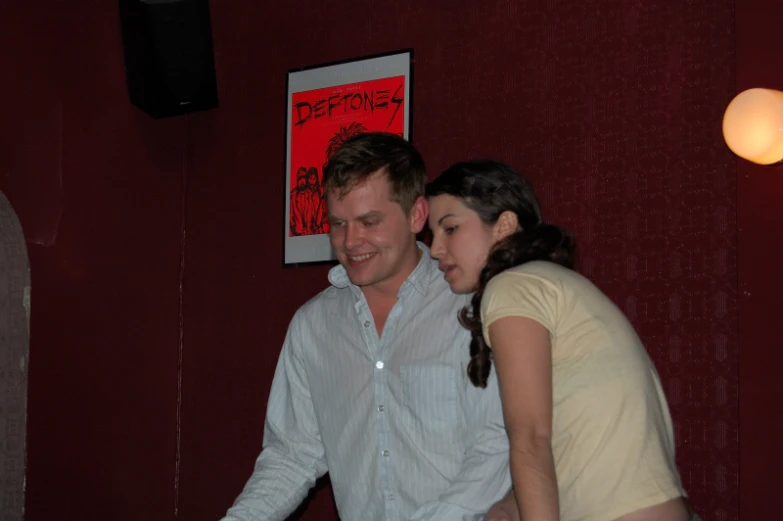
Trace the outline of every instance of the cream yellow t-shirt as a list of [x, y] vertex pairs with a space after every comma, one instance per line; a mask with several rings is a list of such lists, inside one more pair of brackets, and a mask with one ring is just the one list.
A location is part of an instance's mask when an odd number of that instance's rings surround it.
[[527, 317], [540, 323], [550, 332], [553, 364], [553, 425], [552, 446], [558, 483], [561, 521], [609, 521], [633, 511], [685, 495], [674, 463], [675, 455], [671, 417], [657, 372], [635, 331], [625, 316], [605, 295], [583, 276], [551, 262], [533, 261], [505, 271], [491, 280], [482, 299], [481, 310], [485, 340], [489, 343], [488, 326], [498, 319], [509, 316]]

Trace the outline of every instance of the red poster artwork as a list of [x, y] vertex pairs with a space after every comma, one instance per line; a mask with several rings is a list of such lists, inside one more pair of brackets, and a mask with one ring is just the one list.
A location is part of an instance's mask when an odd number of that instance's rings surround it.
[[404, 109], [405, 75], [294, 93], [292, 97], [291, 134], [291, 151], [289, 236], [302, 236], [328, 233], [329, 228], [322, 184], [323, 169], [331, 156], [348, 138], [360, 133], [374, 131], [385, 131], [404, 136]]

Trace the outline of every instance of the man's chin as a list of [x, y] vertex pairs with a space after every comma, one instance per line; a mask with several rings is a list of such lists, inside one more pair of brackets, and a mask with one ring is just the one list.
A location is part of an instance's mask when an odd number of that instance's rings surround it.
[[353, 278], [349, 277], [349, 279], [353, 285], [357, 286], [358, 287], [366, 287], [371, 285], [375, 282], [374, 281], [362, 278]]
[[349, 280], [353, 285], [360, 286], [365, 286], [371, 283], [371, 281], [369, 277], [358, 272], [359, 270], [344, 265], [345, 270]]

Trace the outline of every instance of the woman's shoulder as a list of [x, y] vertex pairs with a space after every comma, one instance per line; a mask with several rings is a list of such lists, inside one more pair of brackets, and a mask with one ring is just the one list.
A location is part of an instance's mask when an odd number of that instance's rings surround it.
[[568, 276], [569, 269], [554, 263], [546, 261], [532, 261], [506, 269], [499, 273], [490, 280], [485, 290], [485, 294], [527, 292], [536, 287], [549, 293], [555, 291], [562, 286], [563, 278]]
[[492, 293], [537, 288], [552, 294], [569, 294], [575, 292], [582, 294], [591, 294], [600, 290], [588, 279], [577, 271], [553, 262], [542, 260], [532, 261], [509, 268], [495, 276], [487, 285], [486, 292]]
[[521, 276], [530, 276], [552, 281], [575, 276], [579, 276], [579, 274], [573, 270], [553, 262], [542, 260], [535, 260], [512, 267], [498, 274], [498, 278], [502, 276], [511, 279]]

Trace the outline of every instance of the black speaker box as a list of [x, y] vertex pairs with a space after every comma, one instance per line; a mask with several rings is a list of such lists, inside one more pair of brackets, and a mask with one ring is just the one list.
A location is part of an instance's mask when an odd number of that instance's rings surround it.
[[119, 0], [121, 26], [128, 91], [131, 103], [155, 118], [174, 116], [218, 107], [218, 101], [209, 6], [209, 0]]

